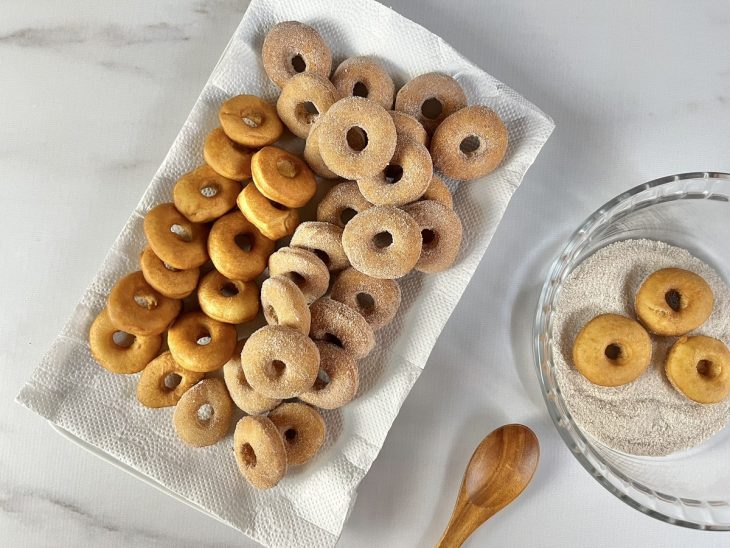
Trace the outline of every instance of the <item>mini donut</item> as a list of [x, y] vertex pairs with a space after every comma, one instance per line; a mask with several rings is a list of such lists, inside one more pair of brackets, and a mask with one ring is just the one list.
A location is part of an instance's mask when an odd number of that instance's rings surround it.
[[199, 223], [204, 223], [212, 221], [218, 218], [235, 206], [236, 199], [242, 188], [239, 182], [220, 175], [207, 165], [202, 165], [181, 177], [176, 183], [173, 189], [173, 199], [176, 209], [192, 222]]
[[264, 69], [274, 84], [281, 88], [294, 75], [302, 72], [313, 73], [325, 78], [329, 77], [332, 64], [332, 56], [329, 48], [321, 36], [314, 28], [297, 21], [285, 21], [277, 24], [268, 32], [263, 42], [262, 55]]
[[374, 333], [372, 328], [367, 322], [357, 311], [342, 303], [328, 298], [321, 298], [310, 306], [311, 318], [310, 337], [315, 340], [319, 340], [334, 343], [356, 359], [364, 358], [374, 348]]
[[695, 336], [689, 337], [683, 336], [671, 348], [666, 358], [665, 371], [673, 387], [690, 399], [701, 404], [708, 404], [722, 402], [730, 393], [730, 351], [724, 343], [717, 339], [705, 336]]
[[268, 416], [277, 428], [283, 439], [287, 456], [287, 464], [292, 466], [301, 465], [311, 460], [321, 447], [325, 439], [326, 428], [323, 418], [314, 408], [302, 403], [295, 402], [293, 403], [284, 403], [272, 411]]
[[354, 309], [369, 323], [373, 330], [380, 329], [392, 321], [398, 311], [401, 300], [401, 291], [398, 283], [393, 280], [374, 278], [360, 272], [353, 268], [348, 268], [339, 274], [332, 287], [330, 296], [333, 300], [341, 302]]
[[282, 437], [274, 423], [266, 416], [246, 416], [238, 421], [234, 434], [234, 453], [240, 472], [251, 485], [259, 489], [268, 489], [276, 486], [286, 473], [287, 469], [287, 462], [286, 449]]
[[191, 294], [195, 289], [197, 285], [200, 271], [197, 267], [192, 269], [184, 270], [180, 270], [168, 265], [156, 256], [151, 247], [147, 246], [140, 256], [140, 265], [143, 276], [147, 283], [164, 296], [176, 299], [181, 299]]
[[603, 314], [594, 318], [584, 326], [578, 334], [573, 345], [572, 355], [574, 367], [593, 384], [610, 387], [619, 386], [633, 381], [643, 373], [650, 363], [652, 352], [652, 342], [646, 330], [637, 322], [629, 318], [615, 314]]
[[653, 273], [643, 282], [636, 295], [635, 308], [639, 320], [649, 331], [658, 335], [679, 336], [686, 334], [701, 326], [711, 315], [714, 305], [714, 296], [711, 288], [701, 276], [686, 270], [675, 268], [666, 268]]
[[394, 122], [385, 109], [375, 101], [358, 97], [348, 97], [337, 102], [322, 116], [317, 129], [318, 150], [327, 167], [333, 172], [341, 177], [354, 180], [376, 174], [387, 166], [395, 151], [397, 138]]
[[285, 276], [292, 280], [300, 289], [309, 304], [326, 293], [329, 285], [329, 271], [324, 262], [313, 252], [300, 248], [284, 247], [276, 251], [269, 259], [269, 273], [271, 277], [278, 276]]
[[268, 199], [258, 190], [255, 184], [248, 184], [237, 198], [237, 203], [240, 210], [249, 221], [267, 238], [274, 241], [292, 234], [299, 223], [299, 214], [297, 210], [289, 208]]
[[260, 148], [278, 141], [283, 133], [284, 127], [277, 114], [274, 106], [260, 98], [253, 95], [238, 95], [228, 100], [221, 105], [219, 112], [219, 119], [221, 127], [225, 133], [232, 141], [249, 148]]
[[246, 379], [256, 392], [268, 397], [282, 399], [295, 397], [312, 387], [319, 371], [319, 352], [313, 341], [305, 335], [295, 329], [279, 325], [270, 325], [261, 328], [252, 334], [248, 339], [242, 350], [241, 361]]
[[333, 84], [325, 77], [309, 72], [304, 72], [295, 75], [285, 82], [276, 105], [277, 112], [281, 120], [292, 133], [298, 137], [306, 139], [312, 125], [320, 115], [326, 112], [339, 98], [338, 93]]
[[395, 110], [404, 112], [417, 119], [422, 125], [429, 135], [433, 134], [438, 125], [450, 115], [467, 106], [466, 96], [460, 84], [452, 77], [442, 73], [432, 72], [417, 76], [408, 82], [398, 91], [395, 101]]
[[422, 238], [422, 245], [421, 254], [415, 268], [419, 271], [429, 273], [440, 272], [450, 267], [454, 262], [460, 250], [462, 239], [462, 225], [458, 216], [455, 212], [439, 202], [431, 200], [423, 200], [408, 205], [403, 208], [419, 224]]
[[356, 395], [359, 384], [359, 375], [356, 362], [348, 353], [341, 348], [331, 343], [320, 341], [315, 341], [320, 352], [320, 373], [311, 390], [298, 396], [301, 401], [322, 409], [336, 409], [351, 401]]
[[89, 330], [89, 343], [91, 354], [100, 365], [112, 373], [125, 374], [132, 374], [141, 371], [158, 353], [162, 344], [162, 339], [161, 335], [137, 336], [127, 334], [127, 337], [115, 338], [115, 334], [119, 333], [123, 335], [112, 323], [105, 307], [95, 319]]
[[168, 331], [167, 341], [171, 353], [176, 362], [186, 369], [199, 372], [209, 372], [218, 369], [230, 359], [236, 347], [237, 335], [235, 326], [215, 320], [207, 316], [202, 312], [189, 312], [180, 316]]
[[270, 325], [281, 325], [295, 329], [306, 335], [309, 335], [311, 316], [307, 300], [299, 287], [290, 278], [283, 276], [274, 276], [265, 280], [261, 287], [261, 304], [266, 321]]
[[208, 260], [206, 245], [208, 234], [208, 226], [191, 222], [170, 203], [165, 203], [157, 206], [148, 212], [144, 219], [143, 227], [145, 235], [153, 251], [162, 261], [175, 268], [182, 270], [187, 270], [199, 267]]
[[327, 222], [310, 221], [299, 224], [291, 239], [290, 246], [296, 248], [308, 249], [316, 254], [325, 264], [331, 272], [338, 271], [348, 267], [349, 262], [343, 250], [341, 241], [343, 229], [336, 225]]
[[357, 184], [362, 194], [367, 200], [375, 205], [391, 205], [400, 206], [414, 201], [422, 196], [430, 184], [433, 174], [433, 168], [430, 155], [425, 146], [408, 138], [398, 140], [395, 152], [388, 165], [382, 170], [371, 176], [359, 178]]
[[148, 284], [141, 271], [135, 271], [118, 280], [111, 290], [108, 298], [107, 307], [109, 317], [113, 325], [119, 330], [138, 336], [158, 335], [165, 331], [181, 311], [181, 301], [163, 296]]
[[332, 83], [341, 97], [358, 96], [376, 101], [386, 109], [392, 109], [395, 93], [395, 86], [391, 77], [382, 65], [372, 57], [353, 57], [345, 60], [338, 66], [332, 77]]
[[230, 280], [216, 270], [212, 270], [202, 278], [197, 291], [198, 300], [201, 310], [209, 317], [224, 323], [237, 324], [242, 324], [252, 320], [257, 316], [259, 309], [259, 293], [257, 284], [253, 281]]
[[238, 144], [227, 136], [220, 126], [211, 131], [206, 138], [203, 150], [204, 159], [207, 164], [220, 175], [232, 180], [241, 181], [248, 179], [251, 175], [250, 167], [253, 150]]
[[170, 352], [165, 352], [151, 361], [143, 370], [138, 381], [136, 393], [138, 401], [145, 407], [156, 408], [175, 406], [185, 392], [197, 383], [204, 377], [203, 373], [190, 371], [182, 367], [175, 361]]
[[338, 226], [344, 228], [348, 221], [358, 213], [372, 207], [372, 204], [365, 199], [360, 192], [357, 183], [353, 181], [345, 181], [332, 187], [320, 202], [317, 208], [317, 220], [330, 223]]
[[394, 110], [390, 110], [389, 112], [395, 124], [398, 139], [406, 137], [410, 138], [418, 142], [427, 147], [429, 143], [429, 135], [419, 121], [414, 117], [404, 112]]
[[280, 148], [269, 146], [258, 151], [252, 158], [252, 174], [253, 180], [260, 192], [269, 199], [287, 207], [295, 208], [304, 206], [315, 195], [317, 186], [316, 178], [305, 162], [300, 158]]
[[422, 237], [420, 227], [412, 217], [400, 209], [390, 206], [375, 206], [357, 214], [344, 228], [342, 240], [343, 248], [352, 266], [358, 270], [372, 277], [392, 279], [404, 276], [414, 268], [420, 258]]
[[233, 211], [216, 220], [211, 229], [208, 241], [208, 251], [215, 268], [222, 274], [228, 278], [237, 280], [248, 281], [257, 277], [265, 270], [268, 260], [275, 247], [275, 242], [267, 238], [239, 211]]
[[201, 381], [183, 394], [176, 406], [173, 415], [173, 425], [177, 434], [184, 443], [194, 447], [201, 447], [213, 445], [225, 437], [231, 425], [234, 407], [223, 380], [219, 378], [208, 378]]
[[223, 366], [224, 379], [230, 395], [235, 404], [243, 411], [251, 415], [257, 415], [265, 413], [276, 407], [281, 403], [281, 399], [269, 398], [255, 391], [250, 385], [246, 379], [241, 362], [241, 352], [244, 345], [244, 341], [239, 341], [235, 352], [231, 359]]
[[448, 208], [453, 210], [453, 198], [450, 191], [441, 178], [434, 174], [430, 184], [421, 198], [421, 200], [431, 200], [439, 202]]
[[319, 133], [318, 129], [321, 116], [311, 126], [309, 134], [306, 140], [303, 156], [305, 160], [313, 172], [319, 176], [326, 179], [334, 179], [338, 178], [337, 174], [331, 171], [324, 162], [319, 151], [318, 137]]
[[462, 180], [472, 180], [485, 176], [498, 167], [505, 155], [508, 143], [508, 132], [503, 122], [495, 112], [484, 106], [469, 106], [451, 115], [441, 123], [433, 134], [430, 147], [434, 167], [450, 178]]

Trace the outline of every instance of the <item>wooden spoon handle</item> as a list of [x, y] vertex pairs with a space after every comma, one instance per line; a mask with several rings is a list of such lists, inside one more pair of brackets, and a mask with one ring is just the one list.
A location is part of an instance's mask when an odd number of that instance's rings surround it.
[[449, 522], [441, 538], [435, 548], [459, 548], [471, 534], [490, 517], [495, 513], [481, 508], [474, 509], [466, 496], [460, 492], [451, 517]]

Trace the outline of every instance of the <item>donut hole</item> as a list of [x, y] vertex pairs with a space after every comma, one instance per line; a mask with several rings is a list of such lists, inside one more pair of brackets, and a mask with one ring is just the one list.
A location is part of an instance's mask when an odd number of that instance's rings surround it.
[[310, 101], [299, 103], [295, 108], [295, 117], [302, 122], [306, 124], [311, 124], [317, 119], [319, 115], [319, 111], [315, 105]]
[[253, 448], [249, 443], [246, 443], [241, 446], [240, 453], [243, 462], [246, 467], [252, 468], [256, 466], [257, 460], [255, 452]]
[[610, 343], [612, 344], [607, 345], [604, 351], [604, 353], [607, 359], [613, 362], [616, 362], [622, 358], [623, 352], [621, 346], [615, 343]]
[[682, 295], [677, 289], [671, 289], [665, 293], [665, 302], [673, 311], [678, 312], [683, 308], [682, 303]]
[[315, 380], [314, 387], [313, 385], [314, 390], [321, 390], [327, 386], [331, 381], [330, 377], [324, 369], [320, 369], [316, 379]]
[[233, 297], [239, 294], [239, 290], [235, 283], [231, 282], [227, 282], [220, 287], [219, 292], [222, 296], [227, 297]]
[[279, 157], [276, 162], [276, 168], [279, 174], [284, 177], [290, 178], [294, 178], [297, 174], [297, 167], [295, 163], [290, 159], [285, 157]]
[[390, 184], [394, 184], [401, 180], [403, 174], [403, 170], [402, 166], [395, 164], [390, 164], [385, 168], [384, 173], [385, 181]]
[[716, 378], [721, 375], [722, 369], [721, 365], [710, 360], [702, 359], [698, 361], [696, 368], [698, 373], [703, 377], [707, 379], [712, 379]]
[[287, 207], [277, 202], [270, 200], [270, 202], [273, 208], [282, 211], [287, 211], [288, 209]]
[[163, 265], [166, 270], [173, 272], [179, 272], [180, 270], [165, 262], [163, 262]]
[[353, 85], [352, 95], [355, 96], [366, 98], [368, 97], [369, 91], [366, 85], [362, 82], [358, 81]]
[[368, 146], [368, 139], [367, 132], [362, 128], [358, 126], [353, 126], [347, 131], [346, 138], [348, 146], [355, 152], [361, 152]]
[[364, 292], [360, 292], [355, 295], [355, 299], [358, 306], [360, 310], [366, 313], [372, 312], [375, 306], [375, 302], [373, 297], [369, 294]]
[[176, 389], [182, 381], [182, 376], [177, 373], [171, 372], [166, 375], [163, 380], [163, 384], [165, 389], [169, 391]]
[[326, 334], [325, 332], [323, 339], [324, 341], [335, 345], [341, 348], [345, 347], [344, 346], [340, 338], [338, 337], [334, 334], [327, 332]]
[[358, 212], [352, 208], [347, 207], [340, 212], [339, 218], [342, 224], [346, 225]]
[[190, 242], [192, 239], [192, 233], [189, 228], [179, 224], [174, 224], [170, 226], [170, 231], [174, 234], [181, 240], [185, 242]]
[[295, 73], [300, 73], [305, 71], [307, 67], [306, 62], [300, 54], [297, 54], [292, 57], [291, 62], [292, 67]]
[[294, 271], [290, 271], [285, 274], [286, 278], [287, 277], [299, 287], [301, 288], [306, 282], [306, 278], [298, 272]]
[[388, 247], [393, 244], [393, 238], [391, 233], [384, 231], [373, 235], [372, 241], [375, 247], [379, 249], [384, 249]]
[[279, 321], [278, 316], [275, 309], [272, 305], [267, 305], [265, 310], [266, 314], [265, 314], [268, 319], [270, 320], [273, 325], [278, 325]]
[[195, 339], [197, 345], [201, 346], [205, 346], [209, 344], [212, 340], [209, 332], [205, 329], [201, 329], [198, 333], [197, 337]]
[[422, 239], [423, 246], [428, 247], [433, 247], [437, 244], [438, 240], [438, 234], [431, 229], [426, 228], [421, 231]]
[[121, 348], [129, 348], [133, 344], [135, 340], [135, 336], [131, 334], [121, 331], [115, 331], [112, 335], [112, 339], [115, 345]]
[[273, 359], [267, 366], [267, 376], [272, 379], [279, 379], [284, 373], [286, 369], [286, 364], [282, 361], [277, 359]]
[[421, 114], [426, 118], [430, 120], [435, 120], [439, 118], [443, 112], [443, 104], [437, 98], [433, 97], [426, 100], [422, 103], [421, 110]]
[[217, 195], [220, 190], [219, 185], [213, 182], [209, 182], [200, 188], [200, 194], [207, 198], [211, 198]]
[[214, 409], [212, 405], [208, 403], [205, 403], [198, 408], [196, 415], [198, 420], [204, 423], [210, 421], [213, 417], [214, 413]]
[[248, 233], [241, 233], [234, 236], [234, 241], [236, 244], [242, 251], [249, 252], [252, 250], [253, 244], [253, 237]]
[[297, 430], [293, 428], [289, 428], [285, 431], [283, 436], [286, 442], [291, 443], [295, 441], [297, 437]]
[[324, 250], [318, 249], [312, 249], [312, 252], [320, 258], [325, 265], [329, 267], [330, 265], [331, 260], [329, 256]]
[[462, 153], [468, 158], [475, 156], [479, 151], [481, 147], [481, 141], [479, 137], [475, 135], [469, 135], [460, 142], [459, 148]]
[[144, 290], [142, 290], [135, 293], [133, 297], [134, 302], [140, 307], [148, 310], [152, 310], [156, 308], [158, 304], [155, 296], [149, 292]]
[[252, 128], [256, 128], [260, 126], [263, 120], [263, 115], [259, 112], [252, 112], [242, 113], [241, 118], [242, 122], [246, 125]]

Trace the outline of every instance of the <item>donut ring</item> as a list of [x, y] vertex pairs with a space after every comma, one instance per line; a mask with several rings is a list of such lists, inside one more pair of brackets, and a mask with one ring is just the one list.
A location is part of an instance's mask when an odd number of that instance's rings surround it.
[[306, 72], [313, 73], [325, 78], [329, 78], [332, 62], [332, 56], [329, 48], [319, 33], [311, 27], [300, 22], [294, 21], [286, 21], [275, 25], [267, 34], [263, 42], [262, 55], [263, 65], [267, 74], [274, 84], [281, 88], [287, 81], [297, 73]]
[[666, 374], [673, 387], [690, 399], [701, 404], [708, 404], [722, 402], [730, 393], [730, 349], [720, 340], [705, 336], [685, 337], [679, 339], [670, 350], [667, 356], [665, 367]]
[[309, 134], [306, 140], [303, 156], [307, 163], [314, 173], [326, 179], [336, 179], [338, 176], [327, 167], [323, 160], [319, 151], [318, 138], [319, 133], [318, 128], [321, 117], [318, 118], [311, 127]]
[[165, 203], [157, 206], [148, 212], [144, 219], [143, 227], [145, 235], [153, 251], [162, 261], [175, 268], [182, 270], [187, 270], [199, 267], [208, 260], [206, 241], [208, 234], [208, 226], [191, 222], [170, 203]]
[[272, 411], [269, 416], [281, 435], [286, 449], [287, 459], [287, 465], [295, 466], [304, 464], [312, 459], [322, 446], [325, 438], [326, 428], [323, 418], [314, 408], [302, 403], [284, 403]]
[[442, 73], [432, 72], [417, 76], [408, 82], [398, 91], [395, 101], [395, 110], [404, 112], [417, 119], [422, 125], [429, 135], [433, 134], [437, 127], [450, 115], [467, 106], [466, 96], [460, 84], [452, 77]]
[[299, 214], [296, 209], [291, 209], [271, 201], [262, 194], [254, 184], [248, 184], [237, 198], [237, 203], [240, 210], [244, 215], [261, 233], [265, 237], [271, 240], [276, 240], [292, 234], [299, 223]]
[[421, 200], [431, 200], [439, 202], [448, 208], [453, 210], [453, 198], [450, 191], [441, 178], [434, 174], [430, 183], [426, 191], [421, 198]]
[[239, 341], [233, 356], [223, 367], [224, 379], [230, 395], [236, 406], [250, 415], [257, 415], [265, 413], [278, 406], [281, 402], [279, 399], [269, 398], [254, 391], [246, 379], [241, 363], [241, 352], [244, 345], [244, 341]]
[[277, 112], [281, 120], [292, 133], [298, 137], [306, 139], [309, 134], [312, 124], [338, 100], [338, 93], [333, 84], [325, 77], [309, 72], [303, 72], [293, 76], [284, 84], [276, 105]]
[[317, 220], [330, 223], [340, 227], [344, 228], [348, 221], [358, 213], [372, 207], [372, 204], [365, 199], [360, 192], [357, 183], [353, 181], [346, 181], [333, 186], [320, 202], [317, 209]]
[[175, 406], [184, 393], [204, 377], [203, 373], [190, 371], [185, 369], [175, 362], [170, 352], [164, 352], [152, 361], [143, 369], [138, 382], [136, 392], [138, 401], [143, 405], [150, 408], [157, 408]]
[[109, 294], [107, 306], [109, 317], [113, 325], [118, 329], [136, 336], [158, 335], [165, 331], [181, 311], [181, 301], [163, 296], [151, 287], [145, 280], [140, 271], [135, 271], [118, 280]]
[[228, 278], [237, 280], [248, 281], [257, 277], [265, 270], [269, 256], [274, 251], [275, 242], [267, 238], [239, 211], [233, 211], [218, 219], [212, 226], [208, 240], [208, 250], [212, 261], [216, 269], [222, 274]]
[[310, 221], [299, 224], [292, 237], [290, 243], [290, 247], [306, 249], [312, 251], [323, 261], [330, 271], [337, 271], [349, 267], [349, 262], [343, 250], [341, 241], [343, 229], [336, 225], [324, 222]]
[[432, 136], [430, 148], [434, 167], [452, 179], [472, 180], [485, 176], [498, 167], [505, 155], [508, 143], [508, 133], [504, 124], [495, 112], [484, 106], [469, 106], [451, 115], [441, 123]]
[[393, 120], [377, 102], [359, 97], [349, 97], [339, 101], [324, 114], [317, 129], [317, 142], [320, 155], [328, 168], [341, 177], [353, 180], [375, 174], [387, 166], [395, 151], [397, 137]]
[[419, 143], [427, 147], [429, 143], [429, 135], [419, 121], [414, 117], [404, 112], [393, 110], [388, 111], [395, 124], [397, 136], [399, 140], [405, 137], [410, 138]]
[[241, 183], [221, 176], [208, 165], [202, 165], [181, 177], [176, 183], [173, 189], [173, 199], [176, 209], [192, 222], [199, 223], [204, 223], [212, 221], [218, 218], [235, 206], [236, 198], [241, 190]]
[[237, 143], [229, 138], [220, 126], [211, 131], [206, 138], [204, 145], [203, 152], [205, 162], [215, 171], [222, 176], [226, 178], [238, 181], [243, 181], [247, 179], [251, 176], [251, 168], [250, 170], [251, 158], [254, 151]]
[[132, 374], [143, 370], [148, 363], [157, 356], [162, 344], [162, 339], [161, 335], [137, 336], [132, 336], [131, 344], [118, 344], [114, 336], [119, 331], [112, 323], [105, 307], [95, 319], [89, 330], [89, 343], [91, 354], [100, 365], [112, 373], [123, 374]]
[[420, 227], [422, 239], [422, 248], [420, 257], [415, 267], [418, 271], [429, 273], [440, 272], [450, 267], [454, 262], [460, 250], [462, 239], [462, 225], [458, 216], [455, 212], [439, 202], [431, 200], [423, 200], [405, 206], [403, 210], [413, 217]]
[[386, 109], [392, 109], [395, 93], [395, 86], [391, 77], [382, 65], [374, 59], [369, 57], [352, 57], [343, 61], [337, 68], [332, 77], [332, 83], [341, 97], [358, 96], [376, 101]]
[[[320, 373], [311, 390], [300, 395], [299, 400], [322, 409], [336, 409], [351, 401], [356, 395], [359, 384], [359, 375], [356, 362], [349, 354], [339, 347], [333, 344], [321, 341], [315, 341], [320, 352], [320, 368], [324, 375]], [[326, 374], [326, 380], [322, 379]]]
[[573, 363], [577, 370], [593, 384], [610, 387], [619, 386], [633, 381], [643, 373], [650, 363], [652, 352], [652, 342], [647, 332], [639, 323], [629, 318], [615, 314], [603, 314], [594, 318], [583, 327], [576, 337], [572, 351]]
[[260, 150], [252, 157], [252, 174], [253, 180], [260, 192], [269, 199], [288, 207], [296, 208], [304, 206], [314, 195], [317, 187], [316, 178], [305, 162], [300, 158], [282, 149], [271, 146]]
[[[208, 372], [218, 369], [231, 358], [235, 349], [237, 340], [236, 328], [232, 325], [215, 320], [207, 316], [202, 312], [189, 312], [180, 316], [176, 322], [169, 328], [167, 340], [170, 352], [177, 363], [184, 368], [191, 371]], [[208, 343], [198, 343], [202, 339], [209, 339]]]
[[251, 485], [259, 489], [268, 489], [276, 486], [286, 473], [287, 469], [286, 451], [282, 437], [277, 428], [269, 418], [264, 416], [246, 416], [239, 420], [236, 426], [234, 434], [234, 448], [235, 456], [240, 472]]
[[422, 237], [419, 225], [410, 215], [401, 210], [391, 206], [375, 206], [357, 214], [344, 228], [342, 240], [343, 248], [352, 266], [361, 272], [376, 278], [394, 279], [404, 276], [414, 268], [420, 258]]
[[393, 280], [373, 278], [352, 268], [348, 268], [339, 275], [332, 286], [330, 298], [343, 303], [356, 311], [369, 323], [373, 330], [380, 329], [392, 321], [398, 311], [401, 300], [401, 291], [398, 283]]
[[639, 320], [649, 331], [658, 335], [681, 336], [701, 326], [711, 315], [714, 305], [714, 296], [711, 288], [702, 277], [692, 272], [676, 268], [666, 268], [653, 273], [643, 282], [636, 295], [635, 308]]
[[258, 287], [254, 281], [230, 280], [215, 270], [212, 270], [202, 278], [197, 291], [198, 300], [202, 311], [209, 317], [221, 322], [233, 324], [242, 324], [252, 320], [257, 316], [259, 309], [259, 294]]
[[306, 335], [309, 334], [311, 319], [308, 303], [304, 295], [297, 285], [290, 279], [284, 276], [275, 276], [265, 280], [261, 287], [261, 303], [266, 321], [270, 325], [281, 325], [295, 329]]
[[319, 352], [314, 342], [305, 335], [295, 329], [278, 325], [270, 325], [261, 328], [251, 335], [244, 346], [241, 356], [241, 361], [246, 379], [255, 391], [270, 398], [284, 399], [298, 396], [312, 387], [319, 371]]
[[177, 299], [181, 299], [191, 294], [195, 289], [197, 285], [199, 277], [199, 268], [195, 268], [187, 270], [179, 270], [166, 264], [154, 254], [151, 248], [148, 245], [143, 251], [140, 257], [140, 266], [143, 275], [148, 284], [161, 294], [167, 297]]
[[362, 316], [356, 311], [343, 303], [327, 298], [323, 298], [318, 300], [310, 306], [311, 318], [310, 337], [315, 340], [320, 340], [334, 343], [356, 359], [364, 358], [374, 348], [374, 333], [372, 328]]
[[225, 437], [231, 425], [233, 413], [233, 405], [223, 380], [219, 378], [208, 378], [201, 381], [183, 394], [176, 406], [173, 415], [173, 425], [178, 435], [183, 442], [194, 447], [201, 447], [213, 445]]
[[271, 277], [280, 275], [291, 279], [300, 289], [309, 304], [326, 293], [329, 285], [329, 272], [327, 267], [317, 255], [310, 251], [299, 248], [285, 247], [280, 249], [269, 258], [269, 273]]
[[284, 127], [277, 114], [274, 106], [260, 98], [253, 95], [238, 95], [228, 100], [221, 105], [219, 112], [219, 119], [221, 127], [225, 133], [232, 141], [249, 148], [260, 148], [278, 141], [283, 133]]

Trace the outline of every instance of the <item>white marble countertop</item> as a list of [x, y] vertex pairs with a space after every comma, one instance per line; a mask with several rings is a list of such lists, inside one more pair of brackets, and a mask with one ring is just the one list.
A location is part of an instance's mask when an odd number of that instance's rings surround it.
[[[468, 456], [483, 435], [502, 423], [517, 421], [530, 425], [542, 440], [542, 465], [527, 493], [477, 532], [469, 545], [503, 547], [728, 546], [729, 534], [696, 532], [667, 525], [634, 511], [599, 486], [572, 457], [553, 428], [540, 395], [531, 360], [531, 324], [540, 284], [549, 260], [572, 229], [601, 203], [635, 184], [666, 174], [706, 169], [730, 171], [730, 32], [730, 4], [714, 2], [462, 2], [391, 0], [393, 8], [440, 35], [469, 58], [543, 108], [557, 123], [556, 131], [516, 195], [481, 266], [433, 352], [430, 363], [405, 404], [380, 455], [360, 489], [358, 500], [341, 540], [340, 546], [433, 546], [445, 524]], [[204, 546], [253, 545], [237, 532], [169, 498], [62, 439], [37, 417], [12, 401], [73, 308], [167, 150], [246, 7], [246, 2], [223, 0], [73, 2], [0, 0], [0, 228], [3, 265], [0, 299], [0, 361], [4, 375], [0, 388], [0, 546]]]

